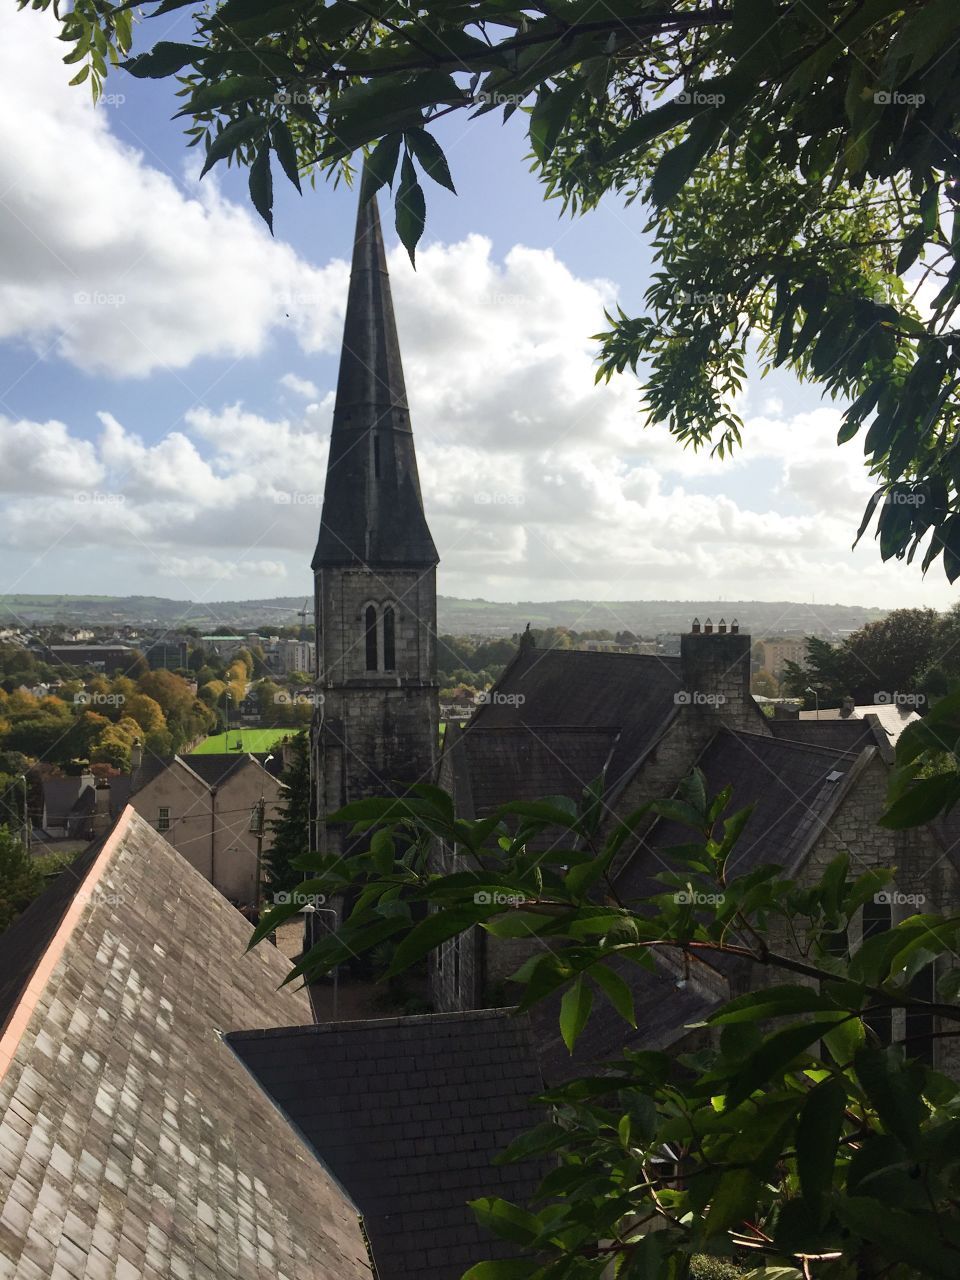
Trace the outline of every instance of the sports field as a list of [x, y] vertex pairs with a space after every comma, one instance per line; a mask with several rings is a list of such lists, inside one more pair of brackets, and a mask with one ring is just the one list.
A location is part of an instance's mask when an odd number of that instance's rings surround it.
[[269, 752], [281, 739], [297, 731], [290, 728], [276, 728], [260, 729], [245, 728], [230, 730], [228, 734], [219, 734], [209, 737], [197, 746], [191, 754], [220, 754], [228, 752], [245, 752], [260, 753]]

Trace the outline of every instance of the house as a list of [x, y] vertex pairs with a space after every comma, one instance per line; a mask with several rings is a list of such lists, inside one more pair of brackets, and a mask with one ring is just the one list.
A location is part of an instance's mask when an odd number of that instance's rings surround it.
[[542, 1165], [490, 1170], [492, 1155], [544, 1116], [526, 1100], [541, 1088], [524, 1023], [506, 1011], [314, 1026], [306, 991], [286, 984], [290, 963], [267, 942], [247, 953], [250, 923], [147, 822], [128, 807], [107, 837], [89, 848], [0, 938], [0, 1274], [13, 1280], [72, 1277], [76, 1280], [413, 1280], [458, 1280], [468, 1265], [512, 1253], [513, 1247], [479, 1230], [466, 1202], [498, 1190], [522, 1200], [532, 1192]]
[[[464, 817], [483, 817], [505, 802], [559, 794], [578, 800], [587, 784], [600, 780], [609, 823], [651, 799], [670, 795], [693, 768], [700, 768], [713, 795], [729, 785], [734, 793], [726, 814], [754, 805], [735, 852], [744, 869], [772, 862], [803, 882], [813, 883], [838, 853], [848, 851], [855, 873], [871, 868], [895, 868], [895, 885], [860, 913], [847, 942], [856, 947], [864, 930], [882, 928], [918, 910], [951, 913], [960, 895], [960, 831], [943, 822], [901, 833], [880, 827], [893, 757], [891, 734], [873, 708], [863, 708], [861, 717], [767, 720], [749, 695], [750, 637], [736, 633], [694, 630], [682, 637], [680, 658], [536, 649], [526, 643], [466, 727], [448, 726], [438, 777]], [[432, 986], [438, 1009], [459, 1009], [508, 1000], [504, 983], [538, 942], [506, 941], [476, 929], [446, 943], [433, 959]], [[650, 818], [614, 869], [616, 893], [641, 908], [646, 897], [666, 891], [658, 876], [669, 864], [661, 851], [691, 837], [671, 824]], [[670, 972], [661, 972], [657, 986], [633, 974], [638, 1001], [647, 999], [653, 1020], [641, 1026], [640, 1044], [648, 1046], [666, 1008], [677, 1040], [684, 1034], [686, 1012]], [[701, 999], [715, 1002], [757, 983], [755, 971], [694, 969], [685, 975]], [[960, 1065], [949, 1041], [927, 1038], [924, 1048], [939, 1066]], [[588, 1030], [581, 1059], [596, 1057], [605, 1032]], [[445, 870], [460, 869], [456, 856], [441, 846], [436, 859]], [[660, 1027], [654, 1038], [670, 1040], [670, 1028]], [[621, 1043], [637, 1042], [621, 1027]]]
[[257, 898], [258, 840], [262, 801], [262, 854], [268, 853], [271, 844], [270, 821], [277, 814], [282, 766], [281, 758], [240, 752], [166, 757], [135, 755], [130, 777], [113, 781], [117, 805], [127, 802], [227, 898], [237, 903], [254, 904]]
[[799, 712], [799, 721], [804, 722], [812, 721], [831, 722], [849, 720], [862, 720], [868, 716], [875, 717], [894, 746], [905, 728], [920, 719], [915, 707], [919, 701], [922, 706], [923, 695], [913, 695], [907, 700], [900, 700], [897, 695], [878, 694], [876, 703], [856, 706], [851, 698], [845, 698], [839, 708], [828, 708]]

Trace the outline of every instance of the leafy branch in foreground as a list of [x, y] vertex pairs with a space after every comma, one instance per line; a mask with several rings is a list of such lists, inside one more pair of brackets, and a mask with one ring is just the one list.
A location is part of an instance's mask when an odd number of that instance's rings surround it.
[[[960, 1271], [960, 1092], [956, 1083], [918, 1060], [909, 1029], [916, 1017], [935, 1018], [941, 1044], [960, 1035], [960, 971], [946, 964], [957, 948], [960, 917], [914, 916], [848, 950], [836, 944], [891, 873], [872, 870], [851, 880], [847, 857], [838, 857], [815, 885], [800, 885], [770, 865], [734, 874], [735, 849], [750, 810], [727, 817], [730, 791], [708, 798], [702, 774], [694, 773], [677, 798], [646, 805], [602, 834], [599, 787], [588, 787], [579, 806], [562, 797], [509, 805], [476, 822], [457, 819], [450, 796], [434, 786], [420, 786], [406, 799], [365, 800], [349, 805], [331, 819], [353, 828], [349, 855], [322, 859], [301, 891], [344, 895], [353, 903], [337, 934], [316, 945], [292, 974], [313, 978], [388, 938], [394, 943], [393, 973], [412, 965], [450, 938], [478, 926], [498, 939], [537, 938], [543, 947], [513, 975], [521, 1011], [547, 999], [559, 1004], [560, 1029], [570, 1050], [588, 1030], [595, 999], [607, 1000], [623, 1019], [625, 1047], [616, 1058], [543, 1095], [548, 1118], [505, 1153], [503, 1160], [545, 1157], [552, 1163], [531, 1206], [516, 1205], [494, 1197], [473, 1204], [481, 1221], [516, 1246], [516, 1258], [472, 1267], [469, 1280], [570, 1280], [613, 1275], [630, 1280], [686, 1280], [695, 1254], [751, 1262], [756, 1277], [835, 1280], [953, 1279]], [[655, 956], [668, 955], [693, 978], [700, 965], [741, 977], [747, 993], [718, 1003], [700, 1027], [705, 1048], [673, 1055], [628, 1047], [636, 1018], [630, 977], [635, 967], [663, 972], [667, 999], [672, 986]], [[691, 840], [664, 852], [663, 892], [637, 901], [622, 901], [609, 872], [651, 813], [691, 828]], [[936, 999], [912, 995], [914, 980], [940, 960]], [[460, 869], [444, 874], [434, 870], [437, 842], [458, 853]], [[254, 935], [254, 945], [296, 908], [276, 907]], [[885, 1046], [874, 1029], [887, 1018], [895, 1040]]]
[[[839, 443], [861, 436], [867, 467], [878, 482], [858, 537], [875, 521], [882, 559], [921, 556], [924, 571], [939, 557], [951, 582], [960, 576], [960, 471], [956, 464], [960, 362], [960, 237], [955, 212], [960, 191], [960, 9], [955, 0], [728, 0], [558, 0], [511, 5], [509, 0], [433, 0], [418, 6], [399, 0], [163, 0], [151, 7], [128, 0], [77, 0], [59, 16], [69, 64], [98, 92], [109, 65], [133, 50], [132, 13], [144, 18], [140, 51], [122, 64], [135, 77], [178, 80], [191, 143], [207, 147], [205, 171], [221, 161], [249, 166], [251, 201], [272, 227], [273, 160], [299, 190], [302, 174], [349, 175], [352, 156], [364, 153], [363, 195], [393, 186], [398, 234], [413, 258], [427, 218], [424, 176], [453, 190], [453, 177], [431, 126], [451, 113], [525, 112], [532, 158], [547, 193], [572, 212], [593, 208], [606, 193], [647, 201], [658, 266], [641, 316], [616, 313], [601, 340], [600, 377], [630, 368], [643, 375], [648, 421], [665, 424], [680, 441], [726, 453], [740, 443], [742, 424], [735, 405], [750, 357], [766, 372], [783, 365], [847, 402]], [[153, 21], [189, 9], [193, 41], [150, 40]]]

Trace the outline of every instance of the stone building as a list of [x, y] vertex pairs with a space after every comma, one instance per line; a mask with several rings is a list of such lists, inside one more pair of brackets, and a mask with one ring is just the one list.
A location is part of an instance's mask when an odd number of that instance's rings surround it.
[[436, 549], [425, 518], [377, 205], [371, 200], [358, 215], [319, 536], [313, 560], [317, 646], [317, 711], [313, 735], [316, 831], [314, 845], [323, 852], [340, 848], [341, 834], [323, 820], [349, 800], [399, 791], [433, 777], [438, 743], [438, 688], [436, 658]]

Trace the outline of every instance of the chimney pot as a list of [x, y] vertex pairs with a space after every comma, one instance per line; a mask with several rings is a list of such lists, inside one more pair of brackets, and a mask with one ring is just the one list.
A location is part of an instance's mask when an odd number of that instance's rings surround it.
[[693, 634], [699, 634], [701, 631], [701, 626], [699, 618], [695, 617], [693, 620], [691, 629]]

